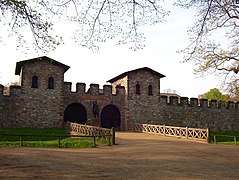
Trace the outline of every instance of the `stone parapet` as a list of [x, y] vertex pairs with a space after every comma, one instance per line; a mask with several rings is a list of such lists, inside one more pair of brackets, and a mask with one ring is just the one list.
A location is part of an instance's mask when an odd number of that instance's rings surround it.
[[124, 96], [125, 94], [125, 87], [123, 86], [118, 86], [115, 88], [116, 90], [117, 91], [113, 92], [113, 88], [112, 85], [104, 85], [102, 90], [98, 87], [101, 85], [97, 84], [90, 84], [90, 87], [87, 92], [86, 89], [86, 84], [84, 83], [77, 83], [76, 86], [76, 92], [72, 91], [72, 83], [70, 82], [64, 82], [64, 89], [65, 97], [68, 93], [68, 95], [72, 93], [74, 94], [87, 95], [91, 95], [96, 96], [101, 95], [109, 97], [109, 96], [113, 96], [117, 95], [120, 96]]
[[214, 100], [192, 98], [188, 101], [189, 98], [185, 97], [180, 98], [174, 97], [170, 97], [168, 103], [167, 96], [160, 96], [160, 101], [159, 106], [161, 118], [161, 122], [167, 125], [192, 127], [199, 128], [210, 128], [214, 131], [239, 131], [239, 117], [238, 115], [239, 111], [238, 102], [222, 102]]
[[163, 105], [168, 105], [173, 106], [175, 105], [176, 107], [180, 105], [181, 106], [195, 107], [198, 108], [203, 107], [210, 108], [214, 108], [219, 109], [217, 108], [230, 109], [238, 109], [239, 111], [239, 102], [230, 101], [228, 102], [223, 102], [215, 100], [200, 99], [196, 98], [192, 98], [184, 97], [170, 96], [169, 100], [168, 101], [168, 97], [163, 95], [164, 96], [160, 96], [160, 104]]

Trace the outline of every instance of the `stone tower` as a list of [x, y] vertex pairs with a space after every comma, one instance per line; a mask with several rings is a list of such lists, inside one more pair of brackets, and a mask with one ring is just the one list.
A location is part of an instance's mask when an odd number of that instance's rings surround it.
[[127, 122], [148, 123], [155, 123], [160, 120], [160, 110], [159, 106], [160, 88], [160, 79], [166, 76], [157, 72], [147, 67], [145, 67], [123, 73], [116, 77], [108, 81], [112, 84], [113, 88], [120, 86], [125, 86], [125, 102], [126, 116]]
[[[27, 127], [62, 127], [63, 111], [63, 87], [64, 73], [70, 68], [67, 66], [54, 60], [44, 56], [45, 57], [41, 57], [23, 61], [17, 62], [15, 74], [20, 76], [20, 83], [21, 87], [16, 95], [11, 94], [12, 101], [15, 102], [16, 108], [20, 110], [15, 114], [16, 123], [20, 123], [25, 125]], [[20, 121], [27, 121], [25, 122], [18, 122]]]

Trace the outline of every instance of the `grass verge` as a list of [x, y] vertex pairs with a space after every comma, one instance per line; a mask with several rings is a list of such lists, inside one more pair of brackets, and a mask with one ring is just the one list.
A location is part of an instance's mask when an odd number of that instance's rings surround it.
[[214, 135], [216, 135], [216, 143], [219, 144], [229, 144], [233, 145], [231, 144], [235, 145], [235, 141], [234, 136], [238, 136], [236, 138], [236, 144], [239, 145], [239, 132], [211, 132], [210, 141], [210, 143], [214, 143]]
[[[57, 128], [32, 129], [30, 128], [19, 128], [15, 129], [0, 129], [0, 134], [46, 134], [50, 135], [52, 134], [53, 136], [27, 136], [23, 137], [23, 146], [32, 147], [42, 147], [51, 148], [58, 147], [58, 137], [54, 137], [55, 134], [56, 135], [63, 135], [61, 136], [67, 135], [67, 131], [65, 129]], [[68, 137], [62, 137], [60, 141], [60, 147], [65, 148], [90, 148], [94, 147], [93, 138], [91, 137], [76, 137], [72, 138]], [[12, 146], [17, 147], [15, 146], [20, 146], [20, 137], [18, 136], [4, 136], [0, 135], [0, 147]], [[97, 138], [96, 137], [96, 142], [103, 143], [105, 142], [99, 139]]]

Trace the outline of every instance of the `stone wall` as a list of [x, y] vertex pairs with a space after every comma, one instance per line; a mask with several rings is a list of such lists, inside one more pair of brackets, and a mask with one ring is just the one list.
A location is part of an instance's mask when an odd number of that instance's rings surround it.
[[[25, 71], [21, 71], [21, 81], [22, 86], [10, 86], [10, 96], [3, 96], [3, 111], [4, 113], [2, 118], [5, 122], [0, 125], [2, 127], [62, 127], [63, 123], [62, 121], [63, 117], [63, 88], [62, 90], [63, 75], [64, 73], [62, 68], [58, 66], [52, 64], [45, 61], [39, 61], [37, 64], [33, 63], [24, 64], [22, 68]], [[32, 77], [37, 75], [38, 79], [38, 88], [31, 88], [32, 82]], [[48, 89], [48, 78], [53, 76], [54, 80], [54, 89]]]
[[[103, 93], [100, 93], [99, 85], [97, 84], [91, 84], [89, 89], [86, 92], [85, 86], [87, 86], [83, 83], [77, 83], [76, 88], [76, 92], [72, 92], [70, 89], [72, 84], [68, 82], [65, 82], [64, 95], [64, 105], [63, 109], [66, 109], [70, 104], [74, 103], [78, 103], [84, 106], [86, 110], [87, 114], [87, 124], [96, 125], [96, 126], [100, 126], [100, 119], [102, 110], [108, 105], [114, 105], [119, 109], [121, 117], [121, 129], [124, 130], [126, 129], [125, 124], [125, 111], [124, 107], [125, 101], [124, 96], [125, 98], [125, 91], [124, 87], [120, 86], [116, 87], [116, 94], [112, 94], [112, 86], [110, 85], [104, 85], [103, 89]], [[93, 103], [96, 101], [99, 107], [99, 117], [95, 117], [93, 113]]]
[[[160, 109], [158, 105], [158, 101], [160, 92], [160, 86], [159, 88], [160, 81], [159, 77], [151, 74], [147, 72], [136, 72], [129, 77], [130, 81], [129, 82], [129, 94], [127, 104], [128, 102], [128, 115], [129, 113], [128, 120], [129, 122], [148, 123], [152, 123], [156, 121], [160, 118]], [[140, 95], [136, 95], [136, 84], [140, 84]], [[151, 85], [152, 87], [152, 95], [148, 95], [148, 86]]]
[[2, 85], [0, 85], [0, 122], [1, 124], [1, 120], [3, 119], [3, 92], [4, 86]]
[[117, 86], [121, 86], [125, 87], [125, 93], [127, 96], [128, 92], [128, 76], [126, 76], [112, 83], [112, 87], [113, 93], [116, 93], [116, 88]]
[[170, 101], [167, 103], [167, 96], [161, 96], [160, 101], [160, 105], [161, 112], [160, 116], [160, 121], [156, 122], [158, 124], [163, 124], [167, 125], [188, 127], [203, 128], [209, 128], [214, 131], [239, 131], [239, 103], [235, 102], [221, 103], [213, 100], [213, 101], [208, 102], [208, 100], [204, 99], [191, 98], [190, 100], [186, 97], [181, 97], [179, 101], [177, 97], [170, 97]]
[[[155, 75], [154, 75], [150, 72], [141, 70], [139, 71], [132, 72], [125, 78], [120, 79], [114, 83], [127, 84], [126, 94], [125, 99], [125, 105], [127, 121], [130, 122], [135, 122], [142, 123], [149, 122], [147, 123], [155, 122], [160, 116], [159, 102], [160, 86], [160, 80], [159, 76]], [[137, 83], [140, 87], [140, 94], [136, 94], [136, 87]], [[148, 88], [150, 84], [152, 87], [152, 93], [150, 96], [148, 93]]]
[[[120, 86], [116, 88], [116, 94], [112, 94], [112, 85], [105, 85], [101, 94], [99, 91], [99, 85], [95, 84], [90, 84], [90, 89], [86, 92], [84, 83], [77, 83], [77, 91], [72, 93], [71, 88], [71, 83], [67, 82], [62, 82], [63, 84], [59, 94], [55, 92], [57, 92], [57, 87], [55, 90], [51, 90], [39, 88], [34, 89], [28, 88], [24, 88], [23, 92], [22, 87], [18, 86], [10, 87], [10, 96], [4, 96], [2, 92], [0, 95], [0, 128], [11, 128], [30, 127], [34, 128], [55, 127], [63, 127], [64, 117], [64, 111], [70, 104], [74, 103], [78, 103], [82, 105], [86, 109], [87, 117], [87, 124], [95, 125], [100, 127], [100, 121], [101, 111], [108, 105], [115, 105], [119, 109], [121, 117], [121, 128], [122, 130], [126, 129], [124, 103], [125, 105], [125, 91], [124, 87]], [[99, 106], [99, 116], [95, 117], [92, 111], [93, 106], [93, 102], [97, 102]], [[1, 84], [0, 90], [4, 88]]]
[[[177, 126], [185, 126], [199, 128], [210, 128], [217, 131], [239, 131], [239, 104], [232, 102], [224, 104], [214, 101], [200, 100], [193, 98], [189, 99], [185, 97], [172, 97], [167, 101], [168, 96], [160, 96], [160, 78], [165, 76], [148, 68], [142, 68], [124, 73], [111, 80], [112, 85], [105, 85], [100, 90], [98, 84], [91, 84], [87, 91], [85, 83], [76, 83], [76, 92], [71, 92], [71, 82], [64, 82], [64, 73], [70, 67], [45, 57], [26, 61], [18, 62], [16, 71], [20, 78], [20, 82], [21, 86], [10, 86], [10, 95], [4, 95], [3, 90], [4, 86], [0, 85], [0, 128], [27, 127], [34, 127], [38, 128], [51, 127], [63, 127], [66, 109], [73, 104], [81, 105], [86, 113], [86, 124], [92, 125], [101, 126], [102, 118], [101, 119], [102, 112], [110, 106], [116, 108], [120, 114], [120, 130], [127, 130], [127, 122], [144, 123]], [[38, 87], [32, 87], [33, 76], [38, 76]], [[93, 103], [96, 103], [100, 113], [96, 116], [93, 111]], [[49, 89], [49, 78], [54, 78], [54, 87]], [[136, 92], [136, 86], [138, 86], [138, 92]], [[107, 115], [105, 119], [110, 119]], [[151, 91], [149, 94], [149, 85]]]
[[[86, 112], [86, 123], [93, 125], [101, 125], [101, 121], [100, 119], [102, 110], [107, 106], [112, 105], [120, 112], [120, 129], [126, 129], [125, 116], [125, 88], [121, 86], [114, 87], [116, 93], [112, 93], [112, 85], [105, 85], [101, 91], [99, 88], [99, 84], [91, 84], [89, 89], [86, 92], [86, 85], [83, 83], [76, 83], [76, 92], [71, 92], [71, 83], [67, 82], [64, 82], [64, 73], [69, 67], [47, 57], [42, 57], [33, 59], [18, 62], [16, 66], [16, 75], [20, 75], [20, 86], [10, 86], [10, 95], [4, 95], [3, 92], [4, 87], [0, 84], [0, 128], [17, 128], [28, 127], [35, 128], [58, 127], [63, 127], [65, 112], [69, 105], [78, 104], [83, 107]], [[97, 103], [99, 111], [98, 117], [93, 112], [93, 103]], [[52, 86], [49, 88], [49, 79], [52, 79]]]

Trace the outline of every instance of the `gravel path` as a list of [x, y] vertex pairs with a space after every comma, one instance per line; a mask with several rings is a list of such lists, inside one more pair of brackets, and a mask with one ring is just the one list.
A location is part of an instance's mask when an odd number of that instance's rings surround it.
[[85, 149], [72, 149], [54, 148], [50, 149], [18, 147], [14, 148], [0, 148], [0, 179], [75, 179], [114, 179], [118, 180], [131, 179], [143, 179], [147, 180], [160, 179], [233, 179], [239, 179], [239, 146], [227, 145], [220, 145], [208, 144], [200, 142], [187, 141], [182, 139], [172, 138], [157, 135], [137, 133], [120, 132], [116, 134], [116, 141], [117, 145], [111, 147], [105, 146], [101, 146], [97, 148]]

